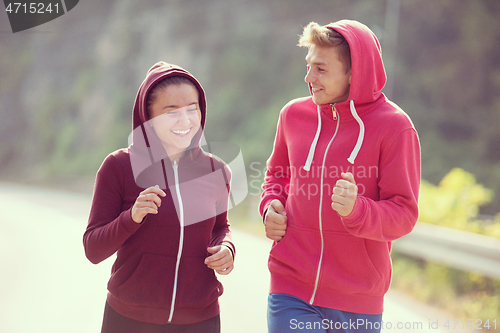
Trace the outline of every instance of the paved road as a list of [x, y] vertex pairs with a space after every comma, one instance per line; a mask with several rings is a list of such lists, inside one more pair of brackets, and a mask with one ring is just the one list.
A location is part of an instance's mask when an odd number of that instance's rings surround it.
[[[89, 195], [84, 195], [51, 190], [45, 190], [4, 183], [0, 183], [0, 332], [11, 333], [99, 333], [106, 292], [106, 284], [113, 258], [95, 266], [87, 261], [83, 253], [82, 238], [86, 223], [90, 201]], [[234, 229], [234, 236], [237, 247], [236, 269], [228, 276], [221, 276], [226, 291], [221, 298], [222, 318], [222, 329], [224, 333], [266, 332], [266, 309], [269, 275], [266, 265], [270, 242]], [[429, 323], [438, 320], [441, 328], [447, 316], [416, 303], [401, 295], [390, 292], [386, 300], [386, 310], [384, 316], [385, 327], [384, 332], [446, 332], [438, 329], [429, 329]], [[396, 330], [397, 322], [407, 325], [407, 329]], [[423, 323], [415, 327], [414, 323]]]

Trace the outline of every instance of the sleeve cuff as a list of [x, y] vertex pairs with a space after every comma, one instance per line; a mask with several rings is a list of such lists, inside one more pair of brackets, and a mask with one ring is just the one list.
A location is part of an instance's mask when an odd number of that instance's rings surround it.
[[347, 225], [353, 225], [357, 223], [361, 218], [364, 212], [365, 204], [363, 198], [360, 196], [358, 196], [355, 203], [354, 207], [351, 213], [345, 217], [341, 217], [344, 224]]
[[224, 242], [220, 245], [227, 247], [230, 251], [232, 255], [233, 259], [233, 262], [235, 257], [235, 252], [234, 245], [228, 242]]
[[131, 207], [128, 211], [124, 211], [122, 214], [123, 227], [131, 234], [138, 230], [139, 229], [141, 225], [147, 217], [148, 216], [144, 217], [143, 221], [141, 223], [137, 223], [132, 219], [131, 212]]

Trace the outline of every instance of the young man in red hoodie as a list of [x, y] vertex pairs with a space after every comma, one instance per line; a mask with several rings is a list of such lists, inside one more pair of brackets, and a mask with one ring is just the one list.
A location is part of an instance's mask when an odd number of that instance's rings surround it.
[[420, 150], [417, 132], [408, 116], [381, 92], [386, 80], [379, 42], [371, 30], [360, 22], [344, 20], [324, 26], [311, 22], [300, 37], [299, 46], [308, 47], [306, 80], [313, 96], [292, 100], [281, 110], [273, 152], [267, 163], [267, 170], [260, 207], [264, 221], [267, 237], [275, 241], [270, 252], [269, 263], [271, 282], [268, 309], [269, 332], [284, 332], [302, 330], [310, 332], [379, 332], [382, 326], [383, 298], [390, 285], [392, 269], [390, 255], [392, 241], [407, 234], [413, 229], [418, 217], [417, 201], [420, 182]]

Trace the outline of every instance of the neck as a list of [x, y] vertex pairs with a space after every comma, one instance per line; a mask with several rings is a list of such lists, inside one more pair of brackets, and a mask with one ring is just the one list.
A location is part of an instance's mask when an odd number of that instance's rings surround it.
[[178, 164], [181, 158], [186, 154], [186, 150], [178, 150], [172, 151], [171, 149], [167, 150], [165, 146], [165, 149], [170, 160], [172, 164], [176, 163]]

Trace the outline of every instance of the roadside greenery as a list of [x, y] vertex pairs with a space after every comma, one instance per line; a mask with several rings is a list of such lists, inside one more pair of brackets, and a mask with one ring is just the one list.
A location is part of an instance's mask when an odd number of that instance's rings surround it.
[[[467, 318], [479, 319], [483, 322], [500, 318], [500, 281], [485, 277], [473, 272], [466, 272], [451, 268], [444, 265], [404, 256], [393, 252], [394, 277], [392, 287], [409, 294], [417, 300], [440, 307], [460, 319]], [[448, 173], [437, 186], [425, 181], [422, 182], [419, 201], [420, 221], [500, 238], [500, 213], [495, 219], [485, 220], [477, 219], [480, 206], [488, 203], [493, 197], [493, 191], [477, 183], [473, 175], [459, 168], [455, 168]]]
[[391, 287], [410, 295], [417, 300], [441, 308], [459, 320], [469, 318], [480, 319], [483, 323], [497, 319], [497, 328], [500, 315], [500, 281], [487, 278], [475, 273], [461, 271], [436, 263], [423, 261], [393, 253], [393, 278]]
[[494, 195], [493, 191], [476, 182], [475, 176], [459, 168], [454, 168], [445, 176], [437, 186], [426, 181], [422, 181], [420, 190], [419, 205], [419, 220], [424, 222], [500, 238], [500, 213], [495, 217], [487, 217], [479, 220], [479, 210], [481, 206], [487, 204], [493, 199]]

